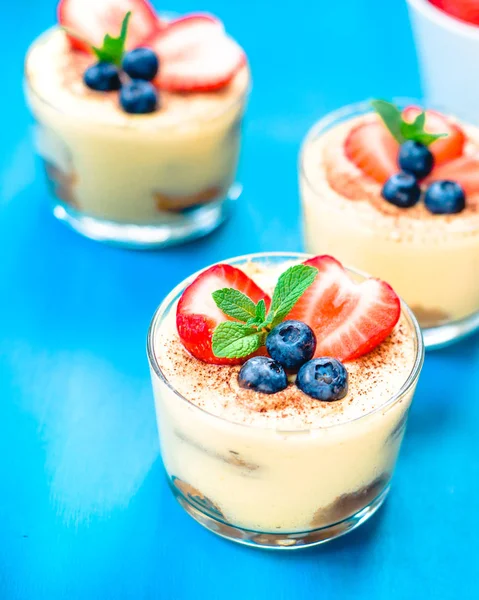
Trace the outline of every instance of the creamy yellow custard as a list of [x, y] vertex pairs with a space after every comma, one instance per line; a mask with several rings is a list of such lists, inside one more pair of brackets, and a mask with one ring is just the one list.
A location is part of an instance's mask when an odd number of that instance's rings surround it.
[[[307, 251], [317, 254], [326, 253], [336, 256], [339, 260], [387, 281], [406, 301], [415, 313], [422, 327], [427, 329], [445, 325], [473, 317], [479, 311], [479, 285], [476, 277], [479, 272], [479, 202], [477, 198], [469, 198], [466, 210], [459, 214], [437, 215], [428, 212], [422, 202], [410, 209], [400, 209], [386, 202], [381, 196], [381, 185], [365, 178], [363, 173], [348, 160], [344, 152], [344, 141], [352, 128], [362, 122], [375, 117], [370, 114], [341, 119], [335, 125], [332, 118], [326, 118], [323, 128], [318, 124], [306, 139], [301, 154], [300, 184], [303, 210], [305, 244]], [[469, 139], [465, 152], [477, 152], [479, 132], [476, 128], [463, 126]], [[343, 190], [346, 182], [354, 188], [354, 199], [342, 194], [334, 184], [340, 177]]]
[[223, 200], [235, 178], [240, 144], [240, 126], [249, 84], [249, 72], [245, 66], [228, 86], [215, 92], [180, 94], [160, 92], [160, 108], [153, 113], [140, 115], [127, 114], [119, 107], [118, 92], [95, 92], [85, 86], [82, 79], [85, 68], [94, 61], [91, 56], [71, 50], [64, 32], [56, 27], [39, 38], [31, 47], [26, 60], [26, 90], [29, 103], [38, 123], [37, 146], [56, 194], [62, 201], [85, 215], [122, 224], [153, 225], [181, 222], [184, 210]]
[[[282, 392], [266, 395], [239, 388], [237, 381], [239, 367], [210, 365], [198, 361], [183, 348], [175, 328], [176, 297], [172, 297], [156, 318], [151, 332], [152, 374], [163, 461], [174, 486], [193, 503], [200, 502], [206, 513], [236, 527], [267, 533], [310, 531], [348, 518], [365, 507], [387, 489], [394, 468], [418, 374], [420, 344], [408, 313], [403, 311], [400, 321], [389, 338], [369, 354], [346, 364], [349, 375], [349, 391], [344, 399], [331, 403], [316, 401], [291, 384]], [[271, 293], [278, 276], [292, 263], [269, 264], [267, 259], [257, 259], [241, 266], [266, 292]]]

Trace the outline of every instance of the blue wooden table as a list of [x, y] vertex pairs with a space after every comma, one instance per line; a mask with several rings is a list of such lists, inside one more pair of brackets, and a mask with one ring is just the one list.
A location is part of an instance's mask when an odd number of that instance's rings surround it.
[[29, 41], [54, 22], [54, 0], [27, 0], [2, 6], [0, 37], [4, 53], [2, 63], [0, 177], [0, 599], [5, 600], [208, 598], [304, 598], [372, 600], [479, 598], [477, 523], [475, 512], [479, 490], [479, 338], [427, 356], [391, 494], [383, 510], [365, 526], [346, 537], [308, 552], [283, 554], [256, 551], [221, 540], [201, 528], [177, 506], [163, 478], [145, 348], [145, 334], [154, 309], [171, 287], [196, 269], [226, 257], [252, 251], [301, 249], [296, 163], [300, 140], [314, 120], [333, 108], [371, 96], [416, 95], [420, 93], [415, 54], [403, 0], [355, 0], [285, 3], [269, 0], [181, 0], [162, 8], [184, 12], [202, 8], [218, 14], [247, 50], [255, 77], [246, 126], [241, 171], [244, 193], [231, 220], [208, 239], [157, 253], [135, 253], [103, 246], [77, 236], [52, 218], [47, 207], [45, 186], [32, 152], [31, 121], [22, 96], [22, 61]]

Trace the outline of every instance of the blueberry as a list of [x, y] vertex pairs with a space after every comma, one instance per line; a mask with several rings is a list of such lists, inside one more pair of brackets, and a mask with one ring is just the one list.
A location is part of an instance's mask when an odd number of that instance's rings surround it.
[[110, 91], [119, 90], [121, 87], [121, 82], [118, 69], [115, 65], [107, 62], [98, 62], [87, 69], [84, 74], [83, 79], [85, 84], [90, 88], [96, 91]]
[[424, 145], [419, 142], [411, 140], [408, 140], [402, 144], [399, 150], [398, 161], [399, 166], [403, 171], [412, 175], [419, 179], [426, 177], [432, 170], [434, 165], [434, 157], [430, 150]]
[[249, 359], [242, 367], [238, 375], [238, 379], [240, 387], [268, 394], [276, 393], [286, 388], [288, 384], [287, 376], [282, 366], [277, 362], [270, 358], [262, 356], [258, 356]]
[[297, 371], [302, 365], [313, 357], [316, 346], [316, 339], [314, 333], [308, 325], [300, 321], [288, 320], [280, 324], [273, 329], [268, 336], [266, 342], [266, 347], [271, 357], [282, 365], [286, 370], [293, 371]]
[[148, 48], [139, 47], [126, 53], [125, 54], [122, 61], [122, 68], [131, 78], [145, 80], [149, 81], [153, 80], [157, 73], [159, 68], [159, 61], [157, 56], [154, 51]]
[[124, 85], [120, 92], [120, 103], [125, 112], [136, 114], [144, 114], [154, 112], [158, 105], [158, 96], [156, 90], [152, 84], [146, 81], [140, 80], [132, 80], [132, 81]]
[[461, 185], [456, 182], [447, 180], [439, 180], [431, 183], [426, 191], [424, 200], [426, 207], [431, 213], [438, 214], [452, 214], [461, 212], [465, 207], [465, 193]]
[[296, 382], [296, 384], [303, 392], [316, 399], [324, 401], [332, 401], [341, 399], [346, 396], [348, 389], [348, 374], [344, 366], [341, 362], [333, 358], [326, 357], [314, 359], [304, 364], [299, 371]]
[[420, 187], [415, 177], [408, 173], [399, 172], [393, 175], [387, 180], [382, 189], [382, 197], [389, 202], [401, 208], [406, 208], [414, 206], [419, 200], [421, 192]]

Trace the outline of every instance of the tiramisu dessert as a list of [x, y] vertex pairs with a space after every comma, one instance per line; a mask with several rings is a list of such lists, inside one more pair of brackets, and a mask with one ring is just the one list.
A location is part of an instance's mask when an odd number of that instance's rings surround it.
[[171, 487], [182, 506], [201, 524], [225, 537], [256, 546], [288, 548], [321, 543], [349, 531], [367, 519], [381, 505], [387, 493], [403, 435], [407, 415], [422, 364], [423, 351], [420, 330], [412, 314], [388, 284], [347, 270], [333, 257], [290, 254], [262, 254], [234, 259], [208, 268], [179, 285], [160, 306], [150, 328], [148, 346], [163, 460]]
[[249, 72], [243, 50], [226, 32], [218, 18], [207, 14], [192, 14], [167, 20], [158, 16], [146, 0], [103, 0], [85, 3], [81, 0], [61, 0], [58, 10], [58, 25], [40, 36], [31, 46], [26, 59], [26, 93], [37, 123], [37, 145], [54, 199], [54, 214], [85, 235], [97, 239], [137, 247], [170, 244], [206, 234], [223, 220], [239, 188], [234, 183], [239, 152], [241, 122], [249, 86]]
[[307, 251], [332, 253], [343, 261], [389, 282], [411, 307], [424, 330], [426, 346], [440, 346], [470, 332], [479, 326], [479, 165], [479, 130], [448, 115], [410, 105], [400, 108], [393, 104], [380, 100], [344, 108], [324, 118], [308, 134], [302, 150], [300, 175]]

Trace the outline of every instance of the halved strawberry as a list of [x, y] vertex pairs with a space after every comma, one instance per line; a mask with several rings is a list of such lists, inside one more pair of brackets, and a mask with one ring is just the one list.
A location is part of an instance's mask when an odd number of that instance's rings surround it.
[[460, 184], [463, 188], [467, 196], [475, 194], [479, 194], [479, 155], [474, 156], [463, 156], [434, 169], [430, 176], [426, 179], [426, 183], [435, 180], [453, 180]]
[[78, 34], [79, 38], [69, 35], [70, 43], [74, 49], [90, 53], [90, 45], [101, 46], [105, 34], [119, 35], [122, 21], [128, 11], [132, 12], [129, 24], [126, 45], [127, 49], [137, 47], [147, 38], [165, 26], [147, 0], [60, 0], [57, 11], [59, 24], [75, 34]]
[[351, 129], [346, 139], [344, 148], [347, 158], [359, 168], [367, 175], [379, 183], [384, 183], [391, 176], [398, 171], [397, 160], [399, 145], [382, 122], [378, 121], [364, 122]]
[[[435, 160], [435, 165], [438, 166], [461, 156], [463, 152], [466, 140], [466, 136], [460, 127], [456, 124], [452, 122], [444, 115], [434, 110], [427, 110], [426, 115], [425, 130], [430, 133], [448, 133], [447, 137], [439, 139], [434, 142], [430, 145], [430, 149], [434, 156]], [[422, 108], [415, 106], [409, 106], [404, 109], [403, 114], [404, 121], [413, 122], [418, 115], [422, 112]]]
[[221, 21], [214, 16], [207, 13], [192, 13], [169, 22], [164, 30], [160, 32], [156, 31], [148, 38], [144, 42], [145, 46], [153, 48], [158, 54], [161, 61], [168, 61], [172, 59], [176, 59], [184, 55], [193, 48], [210, 39], [212, 35], [224, 34], [224, 27]]
[[213, 91], [227, 85], [246, 62], [246, 58], [244, 52], [238, 44], [225, 34], [221, 22], [208, 15], [191, 15], [171, 23], [164, 32], [150, 38], [149, 45], [159, 54], [161, 67], [155, 82], [161, 89], [176, 92]]
[[214, 355], [212, 349], [212, 337], [214, 330], [219, 323], [229, 320], [234, 320], [224, 314], [216, 305], [212, 296], [213, 292], [226, 287], [241, 291], [257, 304], [263, 298], [268, 309], [270, 304], [270, 298], [244, 272], [237, 268], [226, 264], [217, 264], [204, 271], [186, 288], [177, 305], [176, 323], [179, 336], [186, 349], [194, 356], [204, 362], [215, 364], [240, 364], [247, 359], [233, 359], [219, 358]]
[[332, 257], [324, 255], [307, 260], [305, 264], [316, 267], [319, 272], [313, 284], [303, 295], [286, 318], [304, 321], [314, 330], [317, 340], [316, 357], [331, 356], [344, 361], [356, 359], [373, 349], [389, 336], [399, 319], [401, 310], [399, 297], [388, 284], [378, 279], [370, 278], [358, 284], [351, 279], [341, 264]]

